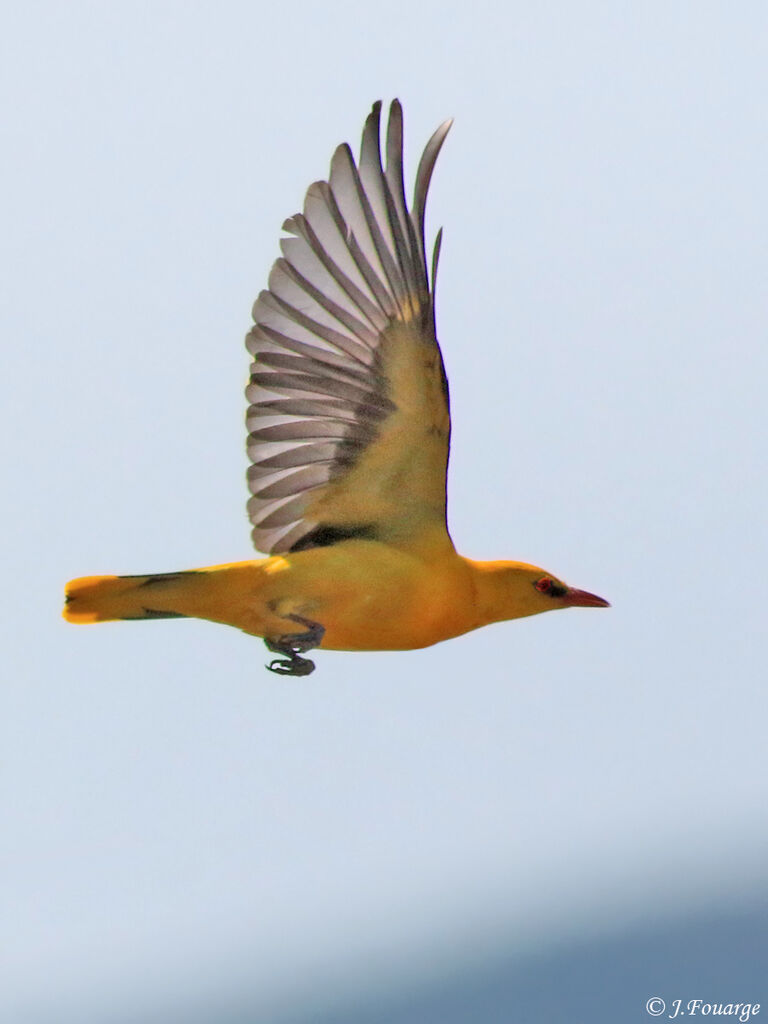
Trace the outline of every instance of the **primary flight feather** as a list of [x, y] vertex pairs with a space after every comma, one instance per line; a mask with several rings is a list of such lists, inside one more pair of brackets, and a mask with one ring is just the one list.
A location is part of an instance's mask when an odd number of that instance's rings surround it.
[[428, 254], [424, 230], [426, 196], [436, 160], [452, 121], [447, 121], [431, 136], [419, 164], [410, 210], [404, 190], [402, 108], [397, 100], [390, 105], [383, 161], [380, 146], [380, 103], [375, 104], [365, 123], [358, 163], [347, 145], [337, 147], [328, 179], [309, 186], [302, 211], [285, 221], [282, 252], [253, 308], [254, 325], [245, 341], [253, 360], [247, 396], [249, 514], [254, 545], [270, 557], [198, 570], [157, 575], [84, 577], [68, 583], [64, 615], [71, 623], [194, 616], [235, 626], [262, 638], [276, 657], [267, 667], [280, 674], [307, 675], [315, 666], [304, 654], [313, 647], [341, 650], [403, 650], [427, 646], [493, 622], [571, 606], [607, 606], [603, 599], [570, 587], [538, 567], [518, 562], [475, 562], [456, 553], [446, 524], [446, 477], [450, 437], [448, 384], [435, 329], [434, 293], [441, 234]]

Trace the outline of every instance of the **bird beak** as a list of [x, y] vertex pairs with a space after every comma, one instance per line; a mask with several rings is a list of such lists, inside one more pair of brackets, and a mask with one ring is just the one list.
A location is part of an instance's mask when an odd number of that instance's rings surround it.
[[566, 606], [601, 607], [610, 607], [609, 602], [591, 593], [570, 587], [564, 599]]

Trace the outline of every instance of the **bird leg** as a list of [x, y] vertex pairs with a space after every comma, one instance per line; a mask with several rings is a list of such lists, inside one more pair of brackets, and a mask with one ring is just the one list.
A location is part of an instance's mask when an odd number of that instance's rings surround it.
[[291, 614], [285, 617], [306, 627], [305, 632], [284, 634], [275, 640], [265, 637], [264, 641], [268, 650], [274, 653], [284, 655], [284, 658], [274, 659], [266, 666], [269, 670], [281, 675], [304, 676], [311, 674], [315, 668], [314, 662], [299, 655], [320, 645], [326, 629], [320, 624], [296, 615]]

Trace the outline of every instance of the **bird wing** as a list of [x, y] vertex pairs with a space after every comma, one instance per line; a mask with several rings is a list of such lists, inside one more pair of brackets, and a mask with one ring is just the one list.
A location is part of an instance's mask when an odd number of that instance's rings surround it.
[[447, 120], [431, 137], [419, 162], [411, 211], [404, 193], [402, 107], [396, 99], [390, 107], [384, 167], [380, 150], [380, 103], [375, 103], [363, 130], [360, 160], [356, 166], [349, 145], [340, 145], [332, 158], [329, 180], [314, 183], [307, 191], [303, 212], [285, 220], [282, 252], [253, 308], [254, 326], [246, 337], [247, 348], [254, 358], [246, 391], [250, 498], [248, 508], [255, 548], [273, 554], [321, 546], [354, 537], [411, 543], [424, 529], [445, 528], [445, 491], [450, 429], [447, 381], [435, 332], [434, 289], [441, 234], [436, 237], [429, 280], [424, 230], [426, 196], [436, 159], [452, 122]]

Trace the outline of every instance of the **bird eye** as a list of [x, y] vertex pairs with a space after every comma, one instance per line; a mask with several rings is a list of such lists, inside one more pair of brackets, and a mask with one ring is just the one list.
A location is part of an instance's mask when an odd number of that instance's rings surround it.
[[552, 579], [545, 577], [535, 582], [534, 587], [541, 593], [548, 593], [552, 586]]

